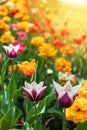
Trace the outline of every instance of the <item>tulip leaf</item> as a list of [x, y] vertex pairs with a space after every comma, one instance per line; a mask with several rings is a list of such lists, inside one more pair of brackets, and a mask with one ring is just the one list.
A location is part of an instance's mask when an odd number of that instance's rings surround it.
[[5, 77], [7, 65], [9, 61], [9, 59], [7, 59], [4, 63], [1, 70], [1, 81], [3, 82]]
[[87, 121], [84, 122], [79, 124], [78, 124], [76, 128], [73, 130], [87, 130]]
[[[44, 112], [45, 114], [46, 107], [50, 105], [51, 101], [52, 101], [56, 98], [55, 97], [54, 95], [56, 94], [52, 93], [48, 95], [46, 97], [40, 101], [39, 102], [37, 105], [37, 115], [39, 116], [43, 114]], [[27, 118], [29, 122], [33, 122], [33, 121], [35, 118], [35, 110], [34, 105], [28, 113], [27, 116], [29, 118]]]
[[[45, 112], [46, 104], [45, 106], [46, 101], [44, 99], [41, 101], [36, 105], [37, 109], [37, 115], [39, 116], [43, 113]], [[32, 109], [28, 112], [28, 121], [30, 122], [34, 120], [36, 115], [35, 114], [35, 109], [33, 105]]]
[[30, 126], [28, 122], [24, 122], [24, 126], [23, 126], [22, 130], [35, 130], [31, 127], [33, 126]]
[[8, 112], [7, 110], [7, 113], [3, 114], [5, 115], [0, 119], [0, 124], [3, 130], [8, 130], [8, 128], [10, 128], [14, 126], [22, 114], [21, 110], [16, 107], [11, 108]]
[[17, 89], [16, 82], [14, 77], [15, 77], [14, 73], [11, 78], [11, 82], [10, 80], [7, 90], [8, 96], [9, 99], [13, 99]]
[[[59, 118], [62, 118], [62, 111], [59, 105], [58, 104], [57, 102], [53, 107], [50, 107], [47, 111], [47, 113], [49, 113], [57, 115]], [[59, 115], [60, 116], [58, 116], [58, 115]]]

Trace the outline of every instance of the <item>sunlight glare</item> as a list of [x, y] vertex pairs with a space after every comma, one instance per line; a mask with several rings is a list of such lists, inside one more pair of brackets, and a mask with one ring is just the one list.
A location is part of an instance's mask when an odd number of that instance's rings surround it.
[[85, 5], [86, 4], [86, 0], [58, 0], [58, 1], [71, 3], [76, 4]]

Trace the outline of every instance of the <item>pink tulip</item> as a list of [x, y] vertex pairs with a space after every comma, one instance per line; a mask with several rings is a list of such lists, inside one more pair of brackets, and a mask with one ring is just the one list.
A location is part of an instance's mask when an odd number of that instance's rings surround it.
[[14, 24], [12, 24], [11, 27], [12, 30], [16, 31], [20, 29], [18, 25]]
[[28, 37], [27, 36], [26, 32], [25, 32], [20, 31], [16, 33], [19, 37], [24, 38]]
[[18, 51], [19, 52], [24, 52], [26, 49], [26, 47], [25, 47], [23, 42], [16, 41], [15, 43], [14, 41], [14, 46], [20, 45], [20, 47]]

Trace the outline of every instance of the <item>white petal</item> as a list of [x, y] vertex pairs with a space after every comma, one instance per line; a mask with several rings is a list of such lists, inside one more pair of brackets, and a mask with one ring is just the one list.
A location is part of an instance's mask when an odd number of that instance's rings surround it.
[[65, 91], [61, 91], [57, 94], [59, 94], [58, 97], [58, 101], [66, 92]]
[[42, 87], [44, 83], [43, 81], [41, 82], [36, 86], [40, 89], [41, 87], [42, 89]]
[[35, 88], [37, 87], [37, 84], [34, 80], [31, 84], [32, 87]]
[[31, 88], [32, 88], [31, 84], [29, 84], [29, 83], [25, 81], [25, 87], [30, 89]]
[[62, 90], [62, 86], [56, 82], [54, 80], [53, 83], [55, 89], [58, 93], [59, 94]]
[[7, 50], [9, 50], [9, 47], [7, 46], [3, 46], [3, 47], [7, 53]]
[[20, 47], [20, 45], [18, 45], [14, 47], [14, 49], [16, 52], [17, 53]]
[[80, 89], [82, 86], [82, 84], [78, 85], [77, 85], [73, 87], [72, 88], [72, 93], [73, 95], [77, 94]]
[[46, 86], [42, 87], [41, 89], [37, 89], [37, 95], [42, 91], [48, 87]]
[[70, 81], [71, 80], [67, 81], [68, 82], [64, 85], [63, 90], [66, 91], [71, 91], [72, 87], [72, 85]]

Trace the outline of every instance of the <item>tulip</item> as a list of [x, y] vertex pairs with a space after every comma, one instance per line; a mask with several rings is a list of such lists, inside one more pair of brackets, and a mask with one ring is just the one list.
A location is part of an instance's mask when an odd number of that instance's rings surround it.
[[43, 82], [40, 82], [38, 85], [34, 80], [31, 84], [27, 82], [25, 82], [25, 87], [23, 87], [24, 91], [31, 101], [32, 101], [36, 102], [40, 100], [44, 92], [47, 87], [46, 86], [42, 87], [43, 86]]
[[9, 46], [5, 46], [5, 44], [3, 47], [5, 50], [8, 56], [12, 59], [13, 59], [17, 56], [19, 48], [20, 48], [20, 45], [15, 46], [11, 44]]
[[68, 82], [63, 86], [62, 86], [56, 82], [54, 80], [53, 83], [56, 93], [57, 99], [59, 102], [59, 103], [62, 107], [67, 108], [71, 106], [75, 99], [80, 88], [81, 88], [81, 84], [79, 85], [75, 85], [77, 86], [72, 87], [72, 85], [70, 81], [66, 81]]
[[20, 47], [18, 51], [19, 52], [24, 52], [26, 49], [26, 47], [25, 47], [23, 42], [15, 41], [14, 44], [14, 46], [20, 45]]

